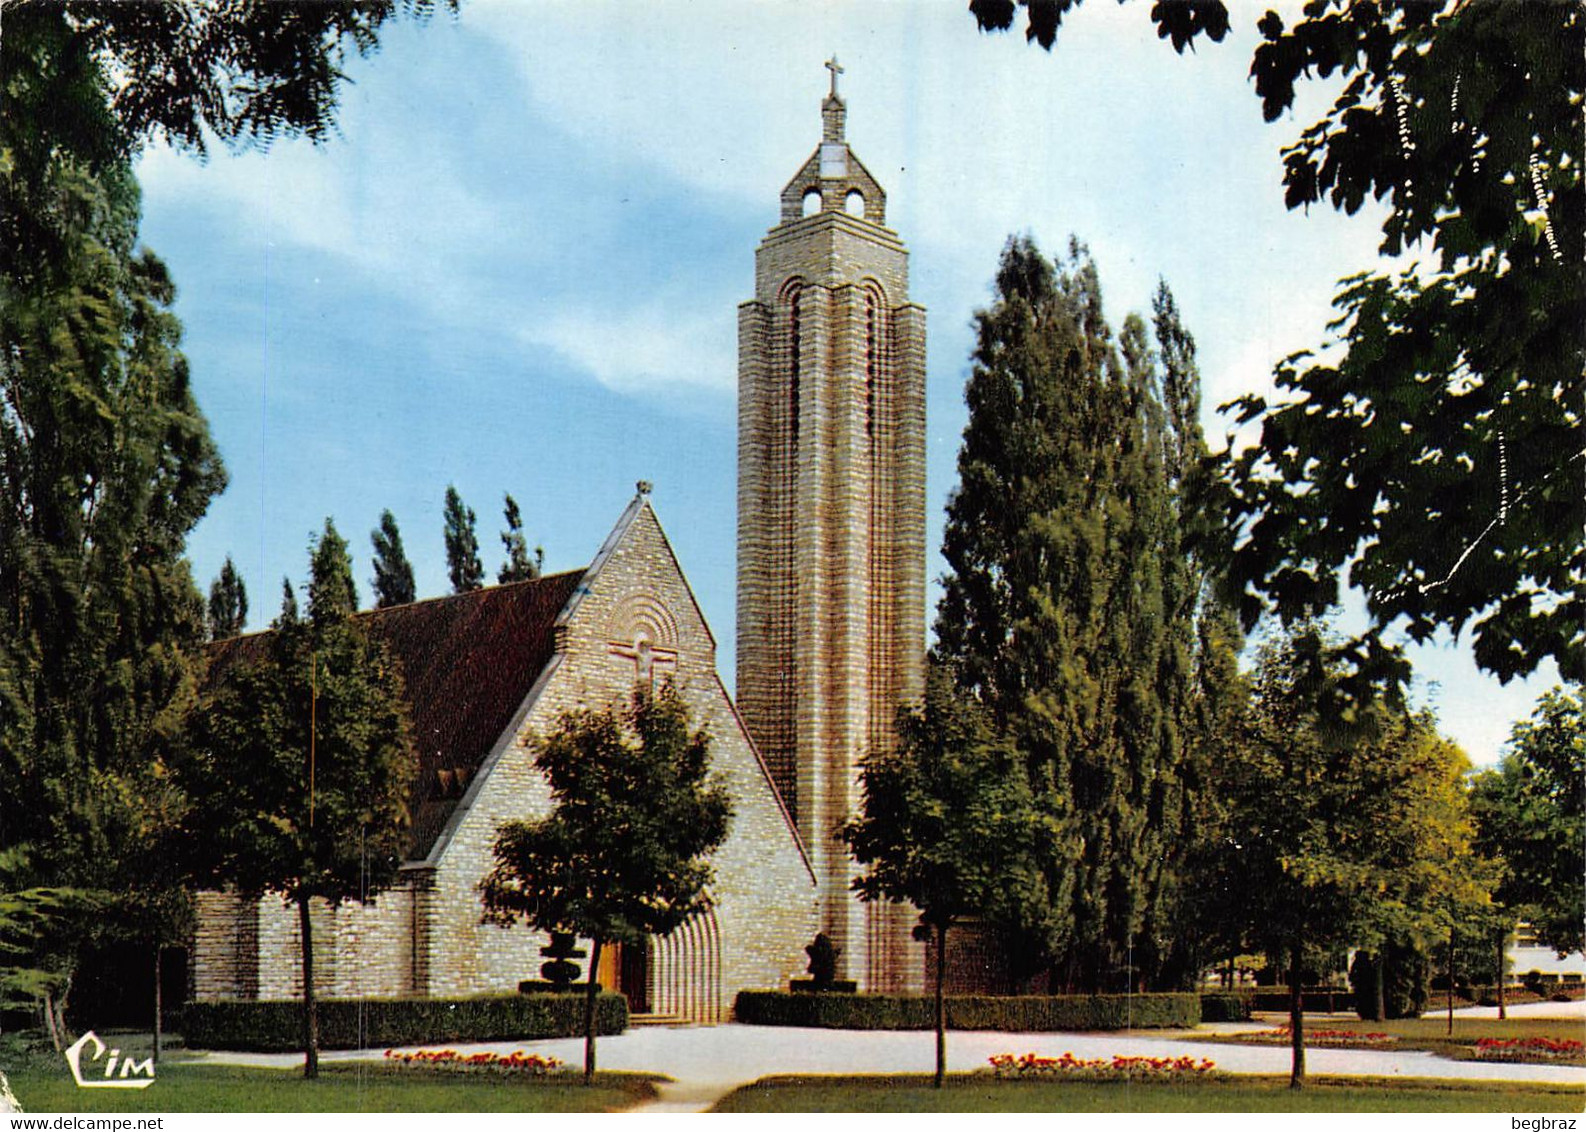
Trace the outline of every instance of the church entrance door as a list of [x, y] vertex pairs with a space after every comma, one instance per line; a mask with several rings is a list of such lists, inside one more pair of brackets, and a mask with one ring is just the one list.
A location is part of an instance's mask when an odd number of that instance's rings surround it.
[[649, 942], [643, 945], [621, 945], [618, 988], [627, 998], [630, 1013], [645, 1014], [652, 1012], [648, 987], [649, 979]]

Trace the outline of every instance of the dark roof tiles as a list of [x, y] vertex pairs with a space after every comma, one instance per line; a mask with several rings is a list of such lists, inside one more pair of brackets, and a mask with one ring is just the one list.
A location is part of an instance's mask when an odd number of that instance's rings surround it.
[[[358, 614], [373, 638], [383, 642], [402, 669], [418, 765], [409, 859], [424, 860], [467, 786], [506, 729], [555, 649], [555, 620], [586, 573], [580, 570]], [[211, 682], [235, 664], [251, 662], [262, 655], [267, 632], [216, 643], [211, 650]]]

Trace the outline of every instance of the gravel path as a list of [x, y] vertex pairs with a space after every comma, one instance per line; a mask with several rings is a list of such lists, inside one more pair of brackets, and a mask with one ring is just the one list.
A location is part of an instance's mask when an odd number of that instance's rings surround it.
[[[727, 1024], [713, 1027], [644, 1027], [599, 1040], [598, 1063], [601, 1068], [664, 1074], [673, 1080], [662, 1087], [660, 1100], [634, 1111], [650, 1113], [704, 1111], [732, 1089], [762, 1077], [782, 1074], [929, 1073], [934, 1067], [933, 1035], [928, 1032], [856, 1032]], [[989, 1056], [1006, 1052], [1058, 1056], [1068, 1051], [1081, 1058], [1110, 1057], [1115, 1054], [1211, 1058], [1223, 1072], [1279, 1075], [1289, 1071], [1289, 1051], [1284, 1047], [1235, 1045], [1177, 1039], [1160, 1031], [1078, 1034], [974, 1032], [951, 1032], [948, 1037], [948, 1070], [962, 1073], [986, 1067]], [[1376, 1078], [1421, 1077], [1479, 1081], [1586, 1084], [1586, 1068], [1455, 1061], [1425, 1051], [1307, 1050], [1308, 1073]], [[575, 1066], [582, 1062], [582, 1039], [456, 1046], [460, 1052], [525, 1050], [553, 1055]], [[206, 1053], [200, 1056], [206, 1062], [286, 1068], [301, 1065], [301, 1054]], [[383, 1050], [324, 1052], [324, 1063], [382, 1059]], [[1270, 1023], [1216, 1026], [1217, 1033], [1266, 1028]]]

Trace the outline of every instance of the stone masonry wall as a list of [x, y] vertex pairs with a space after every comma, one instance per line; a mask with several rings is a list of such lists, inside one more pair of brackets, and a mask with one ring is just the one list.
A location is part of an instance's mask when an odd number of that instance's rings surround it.
[[429, 993], [436, 995], [512, 990], [520, 979], [537, 977], [544, 937], [521, 926], [505, 929], [480, 924], [476, 884], [493, 862], [489, 849], [501, 821], [544, 815], [550, 808], [549, 788], [532, 765], [532, 746], [567, 710], [622, 704], [640, 676], [635, 655], [640, 640], [649, 646], [656, 681], [672, 677], [697, 723], [712, 734], [712, 770], [727, 779], [736, 810], [727, 841], [715, 856], [715, 916], [720, 932], [720, 978], [726, 1001], [739, 989], [777, 986], [802, 968], [802, 947], [814, 934], [814, 885], [776, 796], [746, 740], [715, 671], [714, 643], [650, 507], [644, 503], [589, 584], [589, 589], [559, 636], [559, 657], [513, 743], [490, 768], [437, 863]]

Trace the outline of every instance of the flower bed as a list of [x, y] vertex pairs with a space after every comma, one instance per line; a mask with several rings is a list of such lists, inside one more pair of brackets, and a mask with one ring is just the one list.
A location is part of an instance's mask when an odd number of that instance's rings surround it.
[[[1396, 1036], [1385, 1032], [1364, 1032], [1345, 1030], [1319, 1029], [1307, 1029], [1303, 1035], [1306, 1048], [1370, 1049], [1387, 1047], [1397, 1041]], [[1292, 1040], [1292, 1031], [1287, 1027], [1236, 1035], [1237, 1040], [1261, 1044], [1289, 1044]]]
[[480, 1071], [503, 1072], [535, 1076], [544, 1075], [565, 1069], [565, 1063], [556, 1057], [517, 1051], [504, 1055], [487, 1052], [463, 1055], [454, 1050], [422, 1050], [406, 1053], [388, 1049], [384, 1055], [388, 1062], [394, 1065], [476, 1072]]
[[1512, 1039], [1482, 1038], [1475, 1043], [1477, 1060], [1514, 1062], [1527, 1061], [1576, 1060], [1586, 1056], [1586, 1043], [1577, 1040], [1542, 1037]]
[[1191, 1057], [1161, 1058], [1115, 1055], [1110, 1058], [1078, 1059], [1069, 1051], [1060, 1057], [1042, 1057], [1029, 1052], [1023, 1055], [999, 1054], [989, 1058], [993, 1076], [1002, 1079], [1045, 1079], [1054, 1078], [1096, 1080], [1140, 1078], [1176, 1080], [1205, 1077], [1215, 1072], [1215, 1063], [1209, 1059], [1196, 1059]]

